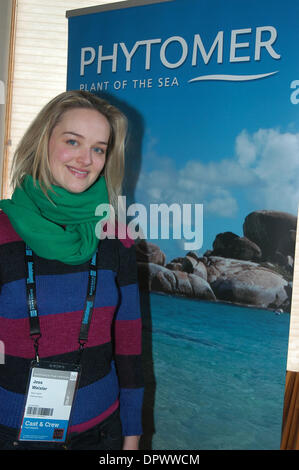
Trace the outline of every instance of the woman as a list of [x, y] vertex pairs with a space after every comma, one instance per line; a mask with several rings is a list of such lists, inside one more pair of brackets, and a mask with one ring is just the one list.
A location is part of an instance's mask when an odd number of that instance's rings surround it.
[[[91, 93], [80, 91], [69, 91], [59, 95], [44, 107], [25, 134], [16, 151], [13, 163], [13, 194], [11, 200], [0, 201], [0, 338], [5, 347], [5, 362], [0, 367], [0, 449], [115, 449], [136, 450], [141, 432], [141, 413], [143, 394], [141, 363], [141, 326], [134, 246], [129, 238], [106, 237], [97, 238], [95, 227], [105, 219], [95, 215], [97, 207], [101, 204], [109, 204], [116, 208], [122, 182], [124, 163], [124, 143], [126, 132], [126, 119], [119, 110]], [[56, 394], [68, 382], [64, 399], [68, 400], [69, 386], [72, 390], [70, 401], [66, 401], [60, 406], [68, 410], [66, 420], [55, 421], [58, 404]], [[69, 374], [67, 381], [59, 373]], [[76, 390], [72, 379], [73, 375], [76, 379]], [[47, 374], [35, 377], [36, 372]]]

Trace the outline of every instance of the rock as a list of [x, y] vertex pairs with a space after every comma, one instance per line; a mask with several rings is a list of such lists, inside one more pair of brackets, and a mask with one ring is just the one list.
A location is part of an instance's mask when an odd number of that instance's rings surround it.
[[263, 260], [273, 261], [277, 261], [277, 253], [281, 253], [284, 257], [288, 255], [294, 256], [296, 235], [297, 217], [291, 214], [283, 212], [262, 210], [250, 213], [245, 219], [243, 227], [244, 236], [248, 238], [259, 246], [262, 251], [262, 256]]
[[193, 271], [193, 260], [192, 258], [184, 257], [179, 257], [174, 259], [165, 267], [171, 266], [171, 269], [176, 266], [178, 267], [178, 270], [190, 273], [194, 272]]
[[207, 281], [207, 270], [205, 265], [204, 262], [200, 261], [198, 261], [193, 267], [193, 274], [202, 278]]
[[221, 257], [211, 256], [208, 263], [207, 267], [208, 278], [208, 282], [211, 283], [219, 277], [222, 276], [223, 278], [228, 271], [231, 274], [237, 274], [242, 269], [246, 269], [249, 267], [256, 268], [254, 267], [259, 267], [259, 264], [255, 262], [225, 258]]
[[141, 240], [140, 242], [136, 244], [136, 253], [137, 261], [139, 262], [143, 262], [152, 263], [164, 266], [166, 261], [166, 257], [165, 255], [158, 246], [152, 243], [148, 242], [144, 240]]
[[200, 259], [197, 254], [196, 252], [191, 251], [189, 252], [188, 252], [186, 256], [194, 259], [197, 261]]
[[207, 281], [207, 273], [205, 265], [200, 258], [194, 256], [190, 256], [190, 252], [186, 257], [182, 257], [176, 258], [166, 265], [166, 268], [176, 271], [181, 271], [185, 272], [199, 276]]
[[217, 300], [208, 282], [199, 276], [181, 271], [173, 271], [163, 266], [152, 263], [138, 263], [139, 284], [141, 289], [146, 289], [150, 291], [160, 292], [165, 294], [183, 296], [193, 298], [209, 300]]
[[296, 237], [297, 218], [290, 214], [272, 211], [256, 211], [247, 216], [243, 224], [244, 236], [241, 237], [231, 232], [225, 232], [218, 234], [213, 243], [213, 250], [206, 251], [202, 257], [191, 251], [185, 256], [175, 258], [165, 266], [166, 256], [157, 245], [142, 240], [136, 246], [139, 282], [140, 288], [150, 291], [199, 299], [228, 301], [234, 304], [247, 305], [276, 310], [290, 311], [292, 291], [292, 285], [280, 273], [285, 273], [288, 280], [293, 267]]
[[175, 290], [177, 294], [189, 297], [194, 297], [192, 286], [190, 282], [189, 275], [185, 272], [176, 272], [175, 275], [176, 281]]
[[176, 289], [176, 277], [173, 271], [167, 270], [161, 270], [154, 276], [153, 277], [151, 285], [151, 291], [161, 292], [164, 293], [172, 295], [175, 293]]
[[211, 265], [207, 268], [208, 272], [208, 278], [212, 288], [218, 300], [223, 300], [243, 304], [253, 305], [262, 308], [280, 308], [289, 302], [288, 283], [282, 276], [266, 268], [262, 267], [256, 263], [245, 261], [239, 261], [231, 259], [226, 259], [218, 257], [211, 257]]
[[208, 300], [216, 300], [216, 297], [208, 282], [199, 276], [193, 274], [189, 274], [189, 280], [191, 284], [193, 292], [193, 296], [196, 298]]
[[169, 263], [165, 266], [168, 269], [175, 271], [183, 271], [183, 267], [181, 263], [173, 262], [171, 262]]
[[225, 232], [217, 235], [213, 243], [213, 249], [212, 256], [220, 256], [228, 258], [240, 259], [245, 260], [256, 260], [260, 259], [262, 254], [261, 250], [257, 244], [245, 237], [241, 237], [231, 232]]
[[204, 253], [203, 257], [209, 258], [208, 257], [213, 255], [213, 251], [212, 250], [208, 250]]

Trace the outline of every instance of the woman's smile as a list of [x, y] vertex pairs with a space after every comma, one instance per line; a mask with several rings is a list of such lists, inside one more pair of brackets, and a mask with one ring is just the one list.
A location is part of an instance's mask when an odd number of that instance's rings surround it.
[[73, 167], [67, 166], [67, 167], [69, 170], [75, 177], [80, 178], [84, 178], [88, 176], [88, 171], [85, 171], [77, 169]]

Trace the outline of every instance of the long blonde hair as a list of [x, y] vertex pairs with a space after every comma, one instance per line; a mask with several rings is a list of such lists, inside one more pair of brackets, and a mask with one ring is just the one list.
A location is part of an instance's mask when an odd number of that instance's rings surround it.
[[121, 111], [107, 101], [89, 92], [80, 90], [62, 92], [50, 101], [39, 113], [31, 124], [21, 140], [15, 152], [12, 164], [12, 186], [14, 188], [20, 185], [26, 175], [31, 175], [33, 179], [38, 181], [46, 195], [51, 186], [52, 177], [49, 165], [48, 145], [51, 134], [54, 128], [60, 120], [65, 112], [71, 109], [80, 108], [94, 109], [106, 117], [110, 125], [110, 135], [107, 152], [107, 157], [104, 169], [104, 173], [108, 190], [110, 204], [117, 210], [117, 199], [121, 192], [124, 173], [124, 161], [125, 141], [127, 130], [127, 119]]

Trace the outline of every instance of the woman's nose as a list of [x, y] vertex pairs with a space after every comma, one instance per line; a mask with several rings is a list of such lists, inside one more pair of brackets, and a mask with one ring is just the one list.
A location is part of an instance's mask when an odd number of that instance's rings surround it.
[[85, 165], [88, 165], [92, 163], [92, 160], [91, 151], [89, 148], [85, 147], [84, 148], [82, 147], [78, 156], [77, 159], [79, 162]]

